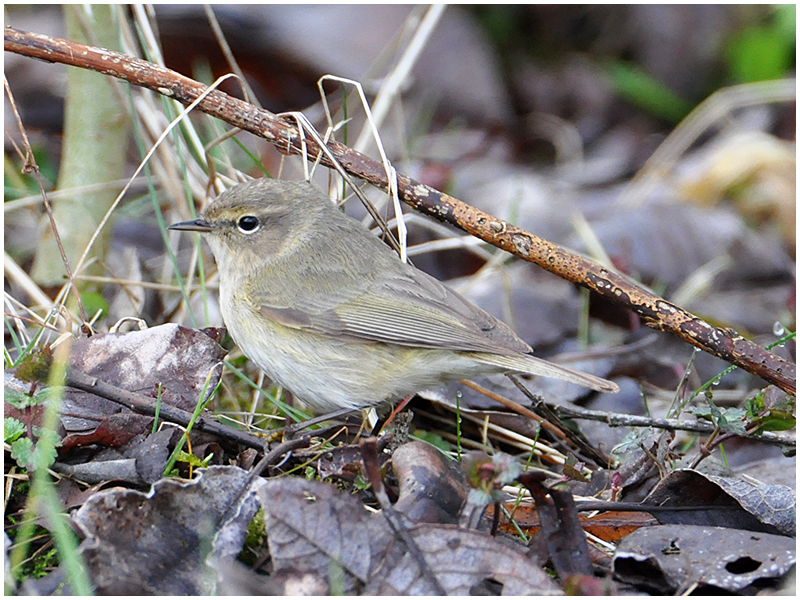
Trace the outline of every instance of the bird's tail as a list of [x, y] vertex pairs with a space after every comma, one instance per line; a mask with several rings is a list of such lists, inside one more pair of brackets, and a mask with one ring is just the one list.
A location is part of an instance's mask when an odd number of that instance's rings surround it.
[[506, 369], [510, 372], [514, 372], [537, 375], [554, 378], [578, 384], [604, 393], [615, 393], [619, 391], [618, 385], [608, 380], [586, 373], [572, 369], [529, 355], [503, 355], [483, 353], [479, 353], [480, 361]]

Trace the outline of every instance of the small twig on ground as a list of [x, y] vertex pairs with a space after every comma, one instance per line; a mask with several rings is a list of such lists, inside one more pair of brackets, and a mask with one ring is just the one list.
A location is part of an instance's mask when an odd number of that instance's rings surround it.
[[[156, 416], [156, 400], [139, 395], [118, 387], [74, 369], [68, 369], [65, 381], [65, 385], [96, 395], [122, 405], [135, 412], [151, 416]], [[193, 428], [219, 436], [224, 439], [260, 450], [264, 448], [266, 441], [265, 439], [217, 422], [201, 415], [193, 424]], [[185, 426], [189, 425], [193, 416], [191, 412], [187, 411], [162, 403], [159, 409], [159, 418]]]
[[538, 411], [541, 415], [564, 433], [580, 451], [593, 460], [598, 466], [605, 467], [613, 463], [612, 459], [604, 454], [598, 449], [589, 444], [587, 440], [564, 426], [559, 417], [541, 398], [536, 396], [529, 391], [516, 376], [508, 374], [508, 377], [514, 384], [532, 403], [534, 410]]
[[[604, 422], [611, 427], [651, 427], [660, 429], [689, 431], [707, 434], [712, 434], [716, 429], [713, 424], [695, 421], [672, 419], [661, 419], [642, 416], [587, 409], [574, 406], [554, 406], [554, 411], [558, 416], [563, 418], [591, 420]], [[796, 440], [788, 437], [779, 435], [773, 432], [766, 431], [760, 434], [735, 434], [753, 441], [796, 447]]]
[[711, 504], [705, 505], [665, 506], [632, 502], [619, 502], [591, 500], [587, 501], [575, 500], [575, 506], [578, 512], [608, 511], [625, 512], [646, 512], [650, 513], [667, 512], [681, 512], [698, 511], [721, 510], [741, 510], [741, 506], [731, 505], [715, 505]]
[[312, 436], [308, 435], [302, 437], [289, 440], [281, 443], [271, 450], [265, 453], [264, 457], [251, 469], [247, 487], [268, 467], [272, 465], [276, 460], [285, 454], [301, 448], [305, 448], [310, 445]]

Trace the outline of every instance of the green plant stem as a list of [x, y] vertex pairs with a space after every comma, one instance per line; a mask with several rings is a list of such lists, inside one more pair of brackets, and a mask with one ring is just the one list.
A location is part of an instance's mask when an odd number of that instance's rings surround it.
[[[78, 542], [68, 523], [48, 470], [50, 466], [49, 461], [53, 450], [39, 447], [35, 454], [37, 461], [35, 471], [31, 472], [32, 483], [24, 522], [17, 536], [17, 544], [11, 555], [12, 573], [19, 578], [19, 568], [26, 556], [35, 525], [37, 516], [43, 516], [48, 524], [59, 559], [64, 568], [73, 595], [80, 596], [91, 595], [92, 589], [84, 562], [78, 552]], [[63, 343], [57, 349], [48, 383], [52, 389], [63, 390], [70, 343]], [[60, 394], [54, 394], [46, 406], [42, 423], [42, 431], [56, 431], [58, 425], [61, 400]], [[45, 445], [51, 443], [48, 436], [42, 435], [36, 445]]]
[[[63, 148], [57, 188], [63, 190], [118, 179], [124, 175], [128, 122], [118, 96], [111, 87], [117, 84], [107, 77], [81, 69], [68, 69]], [[95, 228], [115, 198], [115, 191], [110, 190], [84, 193], [64, 197], [54, 204], [53, 213], [68, 260], [73, 267], [86, 248]], [[93, 5], [89, 16], [82, 5], [64, 5], [64, 10], [67, 26], [67, 38], [118, 50], [120, 46], [117, 23], [114, 17], [115, 9], [109, 5]], [[40, 284], [62, 286], [66, 272], [61, 255], [55, 243], [49, 220], [45, 218], [41, 228], [43, 232], [32, 271], [32, 278]], [[93, 251], [102, 258], [108, 245], [109, 229], [100, 236]], [[88, 40], [80, 24], [81, 16], [89, 20], [94, 39]]]
[[208, 394], [208, 388], [213, 371], [207, 377], [201, 392], [200, 398], [196, 406], [190, 421], [187, 425], [183, 435], [170, 456], [164, 469], [164, 476], [168, 476], [172, 470], [177, 459], [189, 437], [195, 422], [203, 412], [210, 401], [218, 390], [219, 384]]

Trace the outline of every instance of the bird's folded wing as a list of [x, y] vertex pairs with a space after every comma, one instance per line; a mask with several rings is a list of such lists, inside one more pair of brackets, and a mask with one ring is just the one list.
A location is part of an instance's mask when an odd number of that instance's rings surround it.
[[501, 353], [528, 353], [532, 349], [516, 336], [508, 326], [472, 304], [428, 275], [420, 271], [409, 269], [392, 277], [373, 282], [364, 289], [342, 293], [338, 289], [336, 302], [324, 302], [312, 305], [301, 297], [294, 297], [290, 303], [263, 293], [259, 298], [259, 307], [262, 315], [283, 325], [322, 335], [347, 337], [355, 340], [432, 348]]

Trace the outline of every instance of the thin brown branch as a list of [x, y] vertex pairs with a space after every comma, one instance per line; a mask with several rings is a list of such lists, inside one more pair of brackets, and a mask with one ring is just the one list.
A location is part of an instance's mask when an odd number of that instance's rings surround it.
[[[571, 442], [593, 462], [602, 467], [610, 464], [610, 459], [597, 449], [593, 447], [584, 439], [564, 426], [562, 422], [544, 402], [541, 398], [534, 396], [515, 376], [508, 374], [509, 378], [532, 403], [533, 411], [478, 384], [469, 380], [461, 380], [461, 384], [499, 403], [510, 410], [538, 422], [541, 426], [563, 443]], [[535, 411], [540, 411], [538, 415]]]
[[66, 274], [82, 320], [82, 326], [87, 327], [88, 320], [78, 288], [75, 284], [75, 280], [55, 219], [52, 207], [49, 200], [40, 171], [16, 105], [14, 97], [6, 80], [4, 80], [4, 87], [15, 119], [17, 123], [25, 150], [24, 156], [13, 144], [24, 164], [23, 171], [34, 173], [57, 247], [64, 265]]
[[[447, 222], [485, 241], [628, 308], [642, 317], [648, 326], [664, 331], [770, 382], [791, 394], [796, 394], [796, 365], [766, 350], [732, 330], [715, 327], [682, 308], [655, 295], [618, 274], [406, 176], [398, 174], [398, 188], [401, 198], [412, 207], [441, 221]], [[92, 70], [150, 89], [188, 105], [207, 91], [205, 86], [173, 71], [133, 57], [48, 36], [5, 28], [5, 50], [31, 57]], [[322, 153], [314, 139], [301, 140], [297, 129], [275, 115], [214, 89], [196, 106], [199, 110], [268, 140], [282, 153], [302, 155], [305, 149], [312, 158]], [[327, 148], [347, 172], [383, 189], [387, 188], [386, 174], [380, 163], [337, 142], [330, 142]], [[330, 167], [330, 160], [323, 155], [320, 162]]]
[[[186, 427], [192, 420], [192, 413], [162, 403], [158, 410], [154, 399], [138, 395], [76, 370], [69, 369], [64, 382], [67, 386], [93, 394], [112, 401], [140, 414], [155, 416], [157, 412], [160, 418]], [[236, 443], [262, 451], [266, 447], [267, 440], [223, 424], [217, 422], [205, 416], [200, 416], [193, 424], [194, 429], [207, 432]]]

